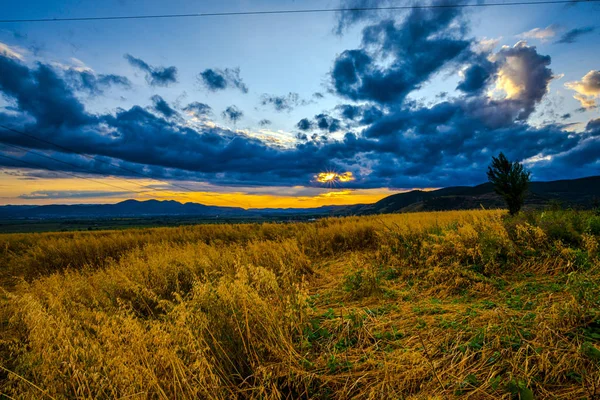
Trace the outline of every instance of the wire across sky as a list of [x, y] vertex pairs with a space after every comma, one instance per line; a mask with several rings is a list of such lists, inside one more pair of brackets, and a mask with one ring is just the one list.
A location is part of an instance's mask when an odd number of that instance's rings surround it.
[[539, 1], [516, 1], [494, 2], [456, 3], [416, 5], [381, 6], [348, 8], [328, 8], [265, 10], [249, 11], [195, 13], [136, 15], [96, 16], [44, 18], [0, 19], [0, 23], [28, 23], [51, 22], [86, 21], [134, 20], [151, 19], [188, 18], [245, 16], [262, 15], [305, 14], [342, 12], [398, 11], [416, 9], [461, 8], [524, 6], [564, 4], [591, 3], [598, 3], [600, 0], [543, 0]]

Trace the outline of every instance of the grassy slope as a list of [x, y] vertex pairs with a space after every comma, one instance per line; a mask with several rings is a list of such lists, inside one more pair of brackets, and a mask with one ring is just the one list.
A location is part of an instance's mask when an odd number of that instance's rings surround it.
[[528, 215], [509, 220], [493, 210], [460, 212], [423, 213], [323, 220], [309, 224], [219, 225], [85, 233], [0, 235], [0, 272], [4, 290], [0, 316], [1, 392], [17, 398], [248, 398], [426, 398], [430, 396], [484, 398], [593, 398], [600, 395], [600, 262], [598, 253], [600, 218], [589, 213], [561, 212]]

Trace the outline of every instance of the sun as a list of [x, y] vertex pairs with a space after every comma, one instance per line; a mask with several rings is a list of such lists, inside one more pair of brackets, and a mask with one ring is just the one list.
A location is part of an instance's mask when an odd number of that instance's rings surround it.
[[323, 183], [327, 183], [334, 182], [336, 178], [337, 174], [333, 172], [323, 172], [318, 174], [316, 178], [317, 182]]
[[316, 182], [332, 186], [342, 183], [349, 182], [355, 180], [353, 173], [349, 171], [341, 173], [339, 173], [332, 171], [328, 171], [319, 173], [315, 177]]

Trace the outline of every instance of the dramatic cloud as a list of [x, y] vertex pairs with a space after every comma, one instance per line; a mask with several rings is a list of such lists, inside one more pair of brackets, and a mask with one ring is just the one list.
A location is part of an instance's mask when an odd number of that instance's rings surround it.
[[324, 172], [320, 173], [315, 176], [315, 180], [320, 183], [325, 183], [325, 184], [329, 183], [342, 182], [349, 182], [355, 180], [352, 172], [348, 171], [343, 173], [329, 172]]
[[76, 97], [69, 86], [57, 74], [51, 67], [45, 64], [38, 64], [36, 69], [30, 69], [16, 59], [0, 56], [0, 90], [4, 95], [16, 101], [17, 106], [24, 114], [25, 120], [29, 121], [34, 117], [36, 129], [44, 129], [62, 127], [77, 127], [96, 122], [97, 118], [85, 112], [84, 107]]
[[352, 105], [348, 104], [343, 104], [345, 105], [339, 105], [337, 108], [340, 110], [343, 117], [348, 120], [354, 120], [361, 114], [362, 110], [363, 109], [359, 106]]
[[457, 87], [457, 89], [469, 94], [480, 94], [488, 85], [493, 78], [497, 71], [497, 65], [491, 62], [486, 57], [481, 57], [468, 67], [463, 73], [464, 77]]
[[331, 132], [335, 132], [341, 129], [340, 120], [323, 113], [315, 116], [316, 126], [321, 130]]
[[340, 120], [325, 113], [317, 114], [313, 119], [304, 118], [297, 123], [296, 126], [300, 131], [306, 132], [315, 129], [332, 133], [338, 131], [343, 128]]
[[600, 118], [596, 118], [596, 119], [589, 121], [586, 127], [586, 130], [589, 131], [593, 131], [600, 134]]
[[528, 46], [526, 42], [521, 41], [512, 47], [504, 47], [493, 57], [494, 61], [500, 65], [496, 85], [497, 89], [504, 92], [507, 100], [512, 101], [511, 107], [518, 111], [517, 119], [522, 120], [527, 118], [534, 110], [536, 104], [540, 102], [543, 96], [547, 93], [549, 85], [554, 76], [549, 66], [551, 62], [551, 57], [538, 54], [535, 46]]
[[579, 81], [569, 82], [565, 83], [566, 87], [577, 92], [573, 97], [579, 101], [583, 109], [591, 109], [597, 107], [596, 99], [600, 97], [600, 70], [591, 70]]
[[218, 69], [207, 69], [198, 74], [198, 79], [207, 90], [215, 92], [229, 88], [236, 88], [244, 93], [248, 93], [248, 88], [244, 83], [240, 76], [240, 69], [238, 68], [231, 69], [225, 68], [224, 70]]
[[336, 108], [340, 113], [342, 117], [347, 123], [351, 124], [355, 122], [359, 125], [367, 125], [371, 124], [379, 119], [383, 116], [383, 111], [379, 108], [375, 106], [371, 105], [359, 105], [343, 104], [336, 107]]
[[222, 114], [223, 118], [224, 118], [231, 121], [231, 122], [235, 123], [242, 118], [244, 114], [243, 113], [239, 108], [234, 105], [228, 107], [224, 110]]
[[65, 72], [67, 76], [76, 90], [88, 92], [89, 94], [96, 95], [103, 95], [104, 90], [112, 86], [119, 86], [125, 89], [129, 89], [131, 86], [131, 82], [127, 77], [111, 74], [106, 75], [100, 74], [95, 74], [93, 71], [87, 70], [70, 69]]
[[177, 69], [175, 66], [167, 67], [155, 67], [151, 66], [144, 61], [129, 54], [125, 54], [125, 58], [130, 64], [146, 73], [146, 80], [149, 85], [154, 86], [168, 86], [173, 83], [177, 83]]
[[192, 102], [183, 108], [183, 111], [189, 115], [198, 118], [208, 116], [212, 114], [212, 108], [208, 105], [204, 103], [196, 102]]
[[582, 28], [576, 28], [568, 31], [562, 35], [560, 39], [555, 42], [557, 43], [569, 44], [575, 42], [582, 36], [594, 32], [595, 28], [593, 27], [584, 27]]
[[272, 124], [273, 123], [269, 120], [267, 119], [263, 119], [259, 121], [259, 125], [262, 127], [267, 126]]
[[297, 123], [296, 127], [302, 131], [308, 131], [312, 129], [312, 124], [310, 120], [306, 118], [304, 118]]
[[[463, 33], [456, 21], [460, 15], [457, 9], [446, 8], [442, 9], [415, 9], [400, 24], [393, 20], [387, 20], [365, 27], [363, 31], [363, 44], [361, 48], [342, 52], [335, 61], [331, 74], [333, 89], [336, 94], [352, 100], [364, 100], [382, 103], [396, 103], [401, 101], [412, 91], [417, 89], [436, 73], [467, 51], [470, 43], [462, 38]], [[384, 57], [388, 60], [385, 67], [381, 66]]]
[[151, 99], [153, 103], [153, 110], [157, 112], [161, 115], [166, 118], [170, 118], [179, 114], [174, 110], [162, 97], [158, 95], [153, 95]]
[[523, 33], [517, 36], [526, 39], [535, 39], [543, 41], [547, 41], [557, 35], [560, 29], [560, 26], [556, 24], [552, 24], [545, 28], [535, 28], [529, 31]]
[[[547, 97], [548, 87], [554, 76], [550, 67], [551, 59], [523, 41], [496, 51], [493, 46], [482, 48], [476, 40], [468, 37], [468, 26], [459, 9], [414, 9], [385, 20], [362, 19], [362, 42], [333, 58], [330, 73], [330, 98], [336, 96], [342, 104], [300, 120], [290, 133], [229, 129], [207, 119], [211, 107], [194, 101], [183, 108], [154, 95], [148, 103], [108, 112], [90, 111], [83, 105], [76, 86], [61, 68], [41, 62], [31, 66], [10, 55], [0, 55], [0, 92], [8, 106], [0, 109], [0, 123], [42, 139], [38, 141], [11, 131], [0, 130], [0, 141], [51, 154], [67, 164], [41, 158], [32, 152], [9, 151], [2, 146], [0, 153], [16, 160], [0, 159], [0, 166], [27, 170], [27, 174], [41, 177], [60, 170], [102, 175], [133, 176], [129, 170], [159, 179], [189, 180], [223, 186], [321, 187], [328, 183], [343, 185], [344, 189], [389, 187], [396, 188], [477, 184], [486, 180], [485, 172], [491, 156], [503, 151], [509, 158], [526, 162], [536, 179], [551, 179], [600, 174], [600, 120], [590, 121], [577, 132], [569, 132], [563, 120], [533, 125], [527, 120]], [[415, 93], [434, 78], [456, 77], [459, 73], [458, 91], [421, 101]], [[591, 71], [580, 81], [568, 84], [578, 94], [597, 98], [596, 71]], [[230, 106], [223, 113], [223, 119], [236, 123], [244, 115], [236, 106]], [[231, 87], [229, 73], [218, 71], [215, 75], [225, 77], [224, 87]], [[39, 164], [39, 170], [27, 169], [24, 162]], [[149, 75], [155, 68], [138, 66]], [[216, 88], [224, 85], [213, 79]], [[448, 89], [436, 87], [434, 93]], [[347, 19], [344, 26], [355, 22]]]
[[309, 102], [301, 99], [298, 93], [289, 92], [287, 95], [281, 96], [262, 94], [260, 102], [262, 106], [271, 105], [274, 109], [274, 110], [279, 112], [286, 111], [292, 111], [295, 107], [304, 105], [309, 104]]

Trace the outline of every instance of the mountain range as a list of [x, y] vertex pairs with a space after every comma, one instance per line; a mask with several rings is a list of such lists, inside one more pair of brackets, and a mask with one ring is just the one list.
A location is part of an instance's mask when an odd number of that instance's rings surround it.
[[[29, 205], [14, 205], [0, 206], [0, 220], [31, 219], [94, 218], [151, 217], [164, 216], [218, 218], [318, 216], [331, 215], [363, 215], [385, 213], [452, 210], [483, 208], [504, 208], [504, 203], [501, 197], [495, 194], [490, 183], [480, 185], [451, 187], [429, 191], [415, 190], [392, 195], [372, 204], [362, 204], [346, 206], [326, 206], [314, 208], [291, 208], [247, 209], [232, 207], [209, 206], [196, 203], [180, 203], [176, 201], [167, 201], [151, 200], [146, 201], [128, 200], [114, 204], [48, 205], [35, 206]], [[553, 202], [561, 204], [566, 207], [585, 208], [597, 207], [600, 200], [600, 175], [585, 178], [544, 182], [531, 182], [525, 203], [525, 208], [541, 208]]]
[[[475, 186], [465, 186], [451, 187], [430, 191], [414, 190], [389, 196], [375, 203], [358, 207], [352, 211], [357, 214], [370, 214], [385, 213], [452, 210], [483, 208], [505, 208], [505, 204], [502, 198], [494, 192], [491, 182]], [[554, 202], [566, 207], [581, 208], [586, 209], [597, 207], [600, 200], [600, 175], [578, 179], [541, 182], [531, 182], [528, 191], [525, 201], [525, 208], [541, 208]]]

